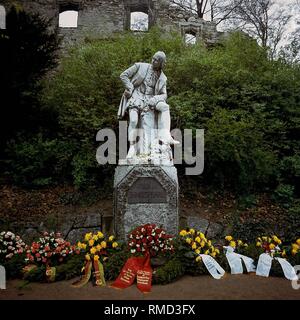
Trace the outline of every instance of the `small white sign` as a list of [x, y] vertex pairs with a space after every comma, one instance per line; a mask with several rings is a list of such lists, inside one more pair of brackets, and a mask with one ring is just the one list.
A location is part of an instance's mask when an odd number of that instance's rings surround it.
[[4, 267], [0, 265], [0, 289], [6, 289], [6, 272]]

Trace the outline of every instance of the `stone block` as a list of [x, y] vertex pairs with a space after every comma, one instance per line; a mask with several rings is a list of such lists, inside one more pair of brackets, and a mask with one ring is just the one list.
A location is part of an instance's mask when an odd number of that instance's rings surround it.
[[125, 240], [128, 233], [137, 226], [149, 223], [153, 223], [164, 228], [169, 234], [176, 235], [178, 231], [179, 218], [178, 215], [178, 186], [177, 171], [174, 166], [163, 166], [137, 165], [135, 166], [118, 166], [115, 171], [114, 188], [114, 230], [117, 237]]

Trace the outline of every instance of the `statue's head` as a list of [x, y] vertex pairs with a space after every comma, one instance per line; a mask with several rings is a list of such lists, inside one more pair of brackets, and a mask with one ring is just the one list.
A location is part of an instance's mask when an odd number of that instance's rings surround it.
[[166, 56], [164, 52], [160, 51], [158, 51], [153, 55], [152, 62], [153, 69], [158, 70], [160, 70], [164, 68], [166, 61]]

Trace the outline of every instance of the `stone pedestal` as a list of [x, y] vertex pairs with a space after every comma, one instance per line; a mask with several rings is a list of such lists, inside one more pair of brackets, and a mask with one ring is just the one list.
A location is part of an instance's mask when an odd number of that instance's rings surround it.
[[114, 181], [114, 230], [117, 237], [125, 240], [128, 233], [136, 227], [143, 224], [149, 223], [153, 223], [164, 228], [169, 234], [176, 235], [178, 231], [179, 218], [178, 215], [178, 188], [177, 169], [173, 166], [163, 166], [141, 165], [128, 166], [125, 165], [116, 167]]

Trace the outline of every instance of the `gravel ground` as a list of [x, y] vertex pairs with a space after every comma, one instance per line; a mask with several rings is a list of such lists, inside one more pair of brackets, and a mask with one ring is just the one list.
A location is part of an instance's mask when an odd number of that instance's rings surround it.
[[231, 275], [227, 274], [220, 280], [216, 280], [209, 276], [201, 276], [197, 277], [185, 276], [177, 281], [167, 285], [154, 285], [150, 294], [142, 294], [135, 285], [123, 290], [119, 290], [109, 287], [112, 282], [108, 282], [108, 287], [93, 287], [91, 282], [82, 288], [74, 288], [70, 286], [75, 280], [57, 282], [48, 284], [33, 283], [23, 286], [24, 282], [20, 280], [7, 281], [7, 290], [0, 290], [0, 300], [300, 300], [300, 289], [296, 290], [292, 288], [291, 282], [283, 278], [265, 278], [253, 275]]

